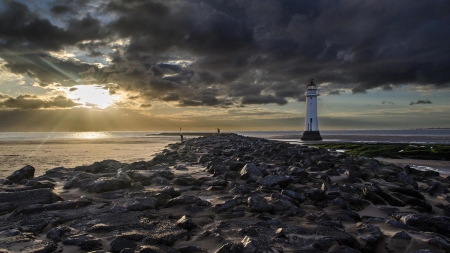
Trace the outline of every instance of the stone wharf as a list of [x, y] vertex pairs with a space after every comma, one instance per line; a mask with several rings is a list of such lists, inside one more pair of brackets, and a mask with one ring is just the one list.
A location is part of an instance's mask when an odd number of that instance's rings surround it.
[[318, 140], [322, 140], [319, 130], [318, 126], [317, 107], [317, 97], [320, 95], [315, 84], [314, 83], [312, 78], [311, 81], [307, 86], [307, 91], [305, 92], [306, 100], [306, 109], [305, 126], [305, 130], [302, 135], [301, 140], [307, 141]]

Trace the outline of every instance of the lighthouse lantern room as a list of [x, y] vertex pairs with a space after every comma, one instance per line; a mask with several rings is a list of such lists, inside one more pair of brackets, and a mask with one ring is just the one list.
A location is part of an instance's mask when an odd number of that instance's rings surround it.
[[317, 107], [317, 97], [320, 95], [315, 84], [314, 83], [312, 78], [311, 81], [308, 85], [305, 93], [306, 99], [306, 107], [305, 126], [305, 130], [302, 135], [301, 140], [309, 141], [310, 140], [322, 140], [319, 130], [318, 126]]

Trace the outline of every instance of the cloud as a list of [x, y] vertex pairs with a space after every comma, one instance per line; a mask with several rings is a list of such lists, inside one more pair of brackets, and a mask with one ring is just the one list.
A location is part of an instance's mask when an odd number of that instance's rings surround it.
[[20, 95], [16, 98], [8, 97], [7, 99], [0, 103], [0, 108], [30, 109], [51, 108], [71, 108], [81, 104], [79, 104], [63, 96], [59, 96], [48, 99], [42, 99], [32, 95], [24, 94], [26, 95]]
[[287, 104], [287, 100], [283, 98], [276, 97], [272, 95], [262, 95], [260, 96], [245, 96], [242, 101], [243, 106], [244, 105], [259, 104], [269, 104], [274, 103], [279, 105], [283, 105]]
[[[331, 91], [327, 94], [330, 95], [340, 95], [341, 93], [341, 91], [339, 90], [335, 90]], [[383, 102], [384, 104], [384, 101]]]
[[394, 102], [387, 101], [383, 101], [382, 104], [385, 104], [394, 105]]
[[[450, 2], [437, 0], [404, 2], [400, 0], [365, 1], [358, 4], [351, 0], [336, 1], [330, 0], [308, 1], [271, 0], [225, 1], [217, 0], [167, 1], [147, 0], [108, 0], [96, 2], [85, 0], [72, 1], [64, 0], [47, 5], [49, 16], [36, 12], [25, 4], [14, 1], [6, 1], [0, 15], [0, 57], [6, 61], [5, 68], [13, 73], [35, 78], [43, 87], [56, 83], [66, 86], [84, 84], [116, 84], [117, 88], [109, 92], [123, 91], [137, 93], [145, 105], [157, 101], [178, 101], [179, 106], [239, 106], [235, 101], [242, 101], [241, 105], [274, 103], [284, 106], [290, 97], [302, 101], [308, 80], [314, 77], [317, 84], [329, 83], [321, 89], [322, 94], [339, 95], [341, 90], [350, 90], [354, 93], [363, 93], [372, 89], [390, 90], [402, 85], [441, 89], [450, 86], [450, 48], [447, 44], [450, 39]], [[73, 50], [78, 53], [69, 59], [59, 59], [50, 54], [61, 50]], [[103, 68], [80, 60], [100, 60], [108, 67]]]
[[419, 104], [431, 104], [433, 103], [429, 100], [419, 100], [416, 102], [410, 102], [409, 106], [410, 105]]

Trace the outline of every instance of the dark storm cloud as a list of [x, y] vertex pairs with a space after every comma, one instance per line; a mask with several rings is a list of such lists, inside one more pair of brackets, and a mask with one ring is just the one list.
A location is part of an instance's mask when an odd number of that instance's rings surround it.
[[242, 104], [246, 105], [255, 104], [267, 104], [274, 103], [279, 105], [283, 105], [287, 104], [288, 101], [286, 99], [278, 97], [276, 97], [272, 95], [263, 95], [259, 96], [245, 96], [242, 101]]
[[431, 104], [433, 103], [429, 100], [419, 100], [416, 102], [410, 102], [409, 106], [410, 105], [419, 104]]
[[189, 106], [217, 106], [221, 104], [221, 101], [216, 98], [215, 96], [207, 95], [202, 95], [198, 96], [191, 97], [193, 98], [191, 99], [184, 99], [180, 100], [180, 102], [178, 106], [184, 107]]
[[4, 101], [0, 103], [0, 108], [30, 109], [51, 108], [71, 108], [80, 104], [76, 103], [73, 101], [63, 96], [59, 96], [46, 100], [36, 97], [38, 96], [26, 95], [20, 95], [15, 98], [10, 97]]
[[59, 83], [65, 86], [70, 86], [78, 84], [77, 79], [95, 76], [96, 80], [101, 80], [102, 76], [101, 74], [95, 74], [100, 71], [95, 66], [71, 61], [61, 60], [44, 53], [38, 54], [25, 54], [19, 55], [7, 53], [2, 55], [0, 52], [0, 56], [6, 61], [5, 68], [16, 74], [21, 74], [37, 78], [39, 81], [41, 86], [46, 86], [53, 83]]
[[327, 94], [330, 95], [340, 95], [341, 94], [340, 90], [334, 90], [332, 91], [331, 91]]
[[[305, 88], [311, 78], [315, 78], [317, 84], [329, 83], [320, 90], [325, 94], [336, 95], [343, 89], [351, 89], [353, 93], [364, 93], [368, 90], [377, 88], [389, 91], [397, 86], [408, 84], [426, 86], [436, 89], [450, 86], [450, 28], [450, 2], [439, 0], [382, 0], [376, 1], [328, 0], [306, 1], [280, 0], [207, 0], [182, 1], [178, 0], [104, 0], [88, 10], [88, 1], [55, 1], [47, 7], [62, 24], [33, 12], [24, 4], [8, 0], [0, 12], [0, 57], [4, 59], [12, 72], [37, 78], [43, 86], [55, 82], [73, 86], [72, 80], [89, 77], [97, 83], [116, 83], [121, 90], [139, 92], [142, 98], [151, 100], [178, 101], [180, 106], [227, 106], [221, 97], [229, 97], [233, 102], [242, 101], [241, 105], [274, 103], [284, 105], [290, 97], [303, 102]], [[63, 49], [73, 45], [92, 57], [109, 57], [111, 65], [104, 69], [70, 61], [53, 59], [46, 52]], [[108, 48], [111, 53], [102, 53], [104, 48]], [[46, 55], [43, 60], [37, 56]]]
[[178, 101], [180, 99], [179, 95], [174, 93], [171, 93], [167, 95], [162, 98], [163, 101], [168, 101], [166, 102], [173, 101]]

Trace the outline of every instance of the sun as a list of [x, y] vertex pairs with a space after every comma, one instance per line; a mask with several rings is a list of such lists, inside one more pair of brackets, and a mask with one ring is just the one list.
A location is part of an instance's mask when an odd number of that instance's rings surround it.
[[84, 107], [89, 108], [98, 107], [96, 108], [104, 109], [112, 105], [116, 102], [120, 101], [120, 96], [115, 94], [110, 94], [108, 90], [98, 85], [76, 85], [67, 90], [66, 89], [67, 97], [79, 103]]

